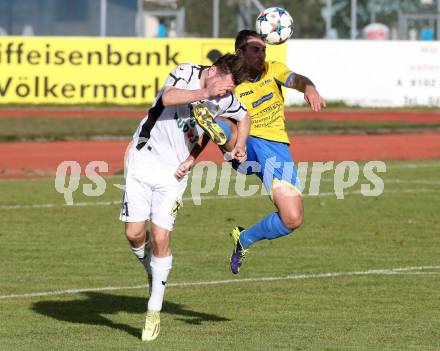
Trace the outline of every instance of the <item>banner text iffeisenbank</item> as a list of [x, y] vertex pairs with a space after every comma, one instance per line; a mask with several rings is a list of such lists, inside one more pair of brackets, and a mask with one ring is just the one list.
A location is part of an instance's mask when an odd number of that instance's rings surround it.
[[[186, 62], [208, 65], [218, 56], [233, 51], [233, 39], [162, 39], [116, 38], [52, 37], [1, 37], [0, 42], [0, 104], [14, 103], [75, 104], [97, 104], [104, 103], [129, 105], [153, 102], [167, 75], [177, 65]], [[286, 53], [285, 45], [268, 47], [268, 57], [285, 63]]]

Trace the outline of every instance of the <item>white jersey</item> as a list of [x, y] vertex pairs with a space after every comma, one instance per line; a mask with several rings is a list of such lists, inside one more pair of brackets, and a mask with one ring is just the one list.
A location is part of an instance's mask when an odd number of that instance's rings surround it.
[[[147, 116], [142, 120], [133, 137], [133, 144], [132, 148], [136, 148], [142, 155], [155, 155], [165, 167], [176, 167], [187, 158], [203, 131], [194, 119], [193, 111], [195, 105], [202, 102], [207, 105], [213, 117], [222, 116], [234, 119], [238, 121], [245, 116], [246, 110], [236, 97], [231, 93], [219, 98], [181, 105], [169, 106], [163, 106], [162, 99], [163, 87]], [[196, 90], [201, 88], [200, 83], [201, 73], [209, 67], [185, 63], [176, 67], [167, 78], [164, 86], [173, 86], [180, 89]]]

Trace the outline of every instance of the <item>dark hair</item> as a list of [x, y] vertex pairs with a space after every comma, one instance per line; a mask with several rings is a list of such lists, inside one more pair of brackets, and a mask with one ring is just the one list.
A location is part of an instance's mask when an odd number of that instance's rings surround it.
[[242, 82], [247, 79], [249, 74], [247, 65], [245, 59], [241, 58], [234, 54], [225, 54], [217, 59], [213, 64], [221, 73], [226, 74], [231, 74], [235, 85], [239, 85]]
[[235, 50], [236, 50], [243, 47], [246, 43], [248, 38], [250, 37], [254, 37], [261, 38], [256, 31], [252, 30], [250, 30], [244, 29], [246, 30], [241, 30], [237, 35], [235, 41]]

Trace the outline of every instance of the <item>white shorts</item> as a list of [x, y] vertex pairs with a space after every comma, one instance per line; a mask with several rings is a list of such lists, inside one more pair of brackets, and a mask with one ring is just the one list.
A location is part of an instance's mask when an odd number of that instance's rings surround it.
[[165, 168], [159, 161], [153, 157], [147, 159], [137, 154], [138, 152], [133, 150], [130, 154], [126, 167], [125, 188], [120, 216], [120, 220], [126, 222], [139, 222], [149, 220], [160, 227], [172, 231], [178, 210], [183, 206], [182, 199], [187, 183], [187, 176], [180, 183], [174, 176], [175, 168]]

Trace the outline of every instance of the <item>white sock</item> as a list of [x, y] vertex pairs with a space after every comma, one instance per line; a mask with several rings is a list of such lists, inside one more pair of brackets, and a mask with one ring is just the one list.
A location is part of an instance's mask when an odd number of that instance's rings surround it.
[[130, 242], [129, 245], [133, 253], [139, 260], [143, 265], [148, 274], [151, 275], [151, 269], [150, 264], [152, 252], [151, 246], [149, 242], [148, 242], [143, 245], [137, 248], [133, 247]]
[[144, 258], [145, 254], [145, 244], [137, 248], [132, 246], [130, 242], [129, 241], [129, 245], [132, 251], [136, 257], [140, 260], [142, 260]]
[[172, 255], [165, 257], [160, 258], [152, 255], [151, 259], [152, 281], [152, 289], [148, 303], [148, 311], [161, 311], [167, 279], [172, 267]]

